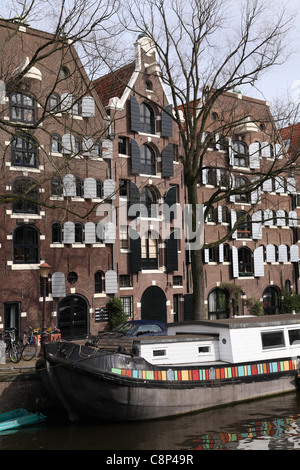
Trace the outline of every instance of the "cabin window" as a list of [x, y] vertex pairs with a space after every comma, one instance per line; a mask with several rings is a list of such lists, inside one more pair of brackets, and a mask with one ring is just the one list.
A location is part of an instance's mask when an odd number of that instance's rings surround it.
[[293, 329], [288, 331], [289, 338], [289, 342], [291, 346], [294, 345], [300, 345], [300, 329]]
[[198, 353], [201, 354], [206, 353], [210, 353], [210, 347], [208, 346], [200, 346], [202, 347], [198, 347]]
[[165, 349], [161, 349], [159, 350], [153, 350], [153, 357], [159, 357], [166, 356], [166, 351]]
[[271, 349], [279, 347], [285, 347], [284, 334], [282, 330], [270, 332], [267, 333], [265, 332], [261, 334], [262, 342], [263, 349]]

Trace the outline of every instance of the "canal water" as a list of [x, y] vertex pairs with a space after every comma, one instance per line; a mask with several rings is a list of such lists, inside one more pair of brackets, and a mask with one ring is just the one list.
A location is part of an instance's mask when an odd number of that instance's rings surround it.
[[293, 393], [287, 395], [201, 412], [195, 414], [149, 422], [125, 423], [101, 423], [82, 422], [70, 423], [64, 414], [54, 411], [48, 414], [46, 422], [39, 426], [21, 429], [17, 431], [9, 431], [0, 433], [0, 450], [97, 450], [106, 451], [106, 455], [115, 456], [119, 455], [117, 451], [129, 451], [130, 456], [141, 451], [172, 451], [179, 455], [187, 451], [199, 459], [200, 451], [211, 450], [300, 450], [300, 394]]

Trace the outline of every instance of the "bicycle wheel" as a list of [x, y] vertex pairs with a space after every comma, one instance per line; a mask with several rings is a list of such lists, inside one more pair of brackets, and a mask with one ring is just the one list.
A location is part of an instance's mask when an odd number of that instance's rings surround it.
[[21, 359], [22, 355], [22, 351], [18, 343], [14, 344], [11, 344], [9, 347], [9, 356], [11, 361], [15, 363], [18, 363]]
[[33, 359], [37, 354], [37, 343], [35, 342], [27, 342], [24, 347], [23, 352], [23, 358], [25, 361], [29, 361]]

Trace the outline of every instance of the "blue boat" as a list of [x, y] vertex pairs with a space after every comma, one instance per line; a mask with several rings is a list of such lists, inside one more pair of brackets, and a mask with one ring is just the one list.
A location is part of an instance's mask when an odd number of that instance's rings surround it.
[[42, 422], [47, 417], [40, 413], [33, 413], [29, 412], [25, 409], [17, 409], [12, 411], [0, 414], [0, 432], [5, 430], [14, 429]]

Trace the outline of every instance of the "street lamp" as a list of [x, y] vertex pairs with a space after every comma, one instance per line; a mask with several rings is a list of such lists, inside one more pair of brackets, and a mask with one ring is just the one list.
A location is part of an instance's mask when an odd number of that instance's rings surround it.
[[42, 325], [41, 344], [40, 355], [43, 355], [43, 346], [45, 343], [47, 339], [47, 327], [45, 311], [46, 297], [46, 288], [48, 277], [51, 267], [51, 266], [46, 263], [44, 263], [39, 266], [40, 268], [40, 275], [42, 279], [43, 291], [43, 299], [42, 320]]

